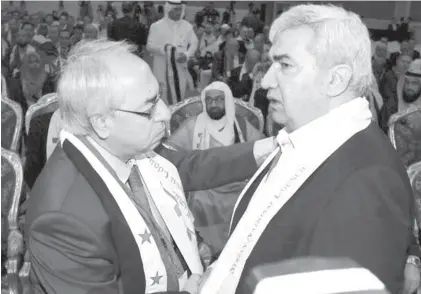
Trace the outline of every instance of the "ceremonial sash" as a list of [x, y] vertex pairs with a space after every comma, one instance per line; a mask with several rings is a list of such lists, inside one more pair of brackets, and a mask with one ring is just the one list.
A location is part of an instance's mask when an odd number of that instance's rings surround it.
[[[179, 175], [175, 166], [167, 160], [154, 152], [147, 153], [146, 158], [136, 161], [146, 186], [152, 198], [171, 234], [186, 262], [191, 272], [195, 274], [203, 274], [203, 268], [198, 250], [198, 246], [194, 226], [194, 219], [188, 207]], [[179, 281], [180, 291], [187, 281], [187, 274]]]
[[[80, 152], [103, 180], [108, 189], [115, 200], [128, 225], [139, 250], [142, 261], [146, 284], [144, 293], [167, 292], [167, 275], [164, 263], [162, 259], [158, 248], [146, 222], [121, 184], [113, 175], [82, 141], [75, 136], [63, 130], [60, 134], [60, 140], [62, 144], [66, 139], [80, 151]], [[154, 195], [154, 199], [162, 199], [161, 203], [165, 206], [174, 205], [170, 197], [166, 197], [162, 194], [160, 195]], [[184, 274], [179, 281], [179, 285], [180, 291], [187, 281], [187, 273]], [[139, 163], [143, 170], [147, 170], [147, 163], [140, 159]], [[148, 182], [160, 183], [161, 178], [157, 178], [155, 174], [155, 179], [148, 178]], [[157, 208], [162, 216], [169, 214], [161, 211], [162, 210], [157, 202]], [[192, 257], [185, 258], [190, 267]], [[180, 181], [177, 173], [177, 177], [171, 177], [176, 183], [176, 180]], [[185, 250], [181, 250], [182, 242], [179, 242], [180, 250], [183, 255]], [[172, 234], [176, 230], [169, 228]], [[156, 194], [154, 190], [150, 195]], [[200, 256], [197, 252], [197, 260]], [[196, 269], [191, 271], [197, 273]], [[179, 226], [180, 222], [175, 224]]]
[[[294, 147], [289, 150], [284, 150], [276, 166], [262, 180], [249, 203], [247, 208], [230, 237], [226, 246], [219, 257], [202, 289], [201, 294], [231, 294], [235, 292], [245, 264], [254, 247], [268, 224], [275, 215], [322, 163], [343, 144], [354, 135], [367, 127], [371, 121], [371, 113], [366, 100], [362, 98], [357, 98], [332, 111], [324, 117], [320, 118], [310, 123], [320, 131], [317, 143]], [[262, 171], [280, 151], [278, 147], [267, 159], [247, 185], [241, 194], [234, 209], [233, 218], [236, 209], [246, 191]], [[281, 147], [289, 137], [285, 130], [281, 130], [276, 138]]]

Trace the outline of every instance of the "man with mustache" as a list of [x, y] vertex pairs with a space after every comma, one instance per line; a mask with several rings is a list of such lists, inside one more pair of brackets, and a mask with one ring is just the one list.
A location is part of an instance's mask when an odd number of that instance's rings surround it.
[[204, 269], [198, 251], [198, 240], [194, 231], [193, 218], [187, 206], [184, 191], [190, 191], [213, 188], [250, 177], [257, 168], [257, 162], [268, 149], [258, 147], [272, 139], [242, 144], [236, 146], [203, 151], [178, 151], [166, 145], [161, 144], [170, 112], [160, 96], [158, 82], [148, 65], [134, 53], [138, 47], [122, 42], [99, 40], [78, 43], [71, 51], [58, 81], [58, 90], [62, 128], [56, 147], [33, 187], [28, 205], [25, 230], [31, 264], [30, 276], [34, 293], [120, 293], [196, 293], [198, 277]]
[[[372, 118], [368, 102], [364, 96], [373, 79], [371, 64], [371, 44], [368, 30], [358, 15], [337, 6], [305, 4], [293, 6], [274, 21], [270, 31], [272, 65], [262, 80], [262, 86], [268, 89], [272, 119], [285, 126], [277, 135], [278, 147], [248, 183], [237, 201], [231, 221], [229, 240], [204, 281], [200, 294], [235, 294], [246, 293], [247, 275], [260, 265], [306, 256], [334, 257], [340, 256], [353, 260], [376, 275], [391, 293], [397, 293], [402, 286], [404, 267], [411, 241], [414, 216], [413, 197], [406, 170], [397, 153]], [[383, 289], [382, 285], [366, 283], [364, 290], [375, 292]], [[353, 292], [359, 289], [353, 284], [342, 288], [340, 292]], [[330, 285], [322, 284], [318, 291]]]
[[[264, 136], [242, 116], [236, 115], [234, 98], [228, 85], [218, 81], [212, 83], [203, 90], [201, 94], [201, 98], [203, 107], [203, 112], [186, 120], [174, 133], [166, 142], [185, 150], [205, 150], [215, 147], [229, 146], [237, 143], [241, 143], [260, 139]], [[189, 196], [189, 205], [195, 218], [195, 224], [196, 228], [207, 244], [209, 244], [213, 252], [214, 256], [218, 255], [223, 248], [228, 238], [228, 228], [231, 215], [233, 209], [237, 198], [245, 185], [244, 181], [232, 183], [213, 189], [191, 192]]]

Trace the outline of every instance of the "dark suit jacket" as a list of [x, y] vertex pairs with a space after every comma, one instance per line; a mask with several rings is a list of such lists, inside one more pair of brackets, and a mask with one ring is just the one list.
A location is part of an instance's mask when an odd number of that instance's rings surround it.
[[[271, 220], [252, 251], [247, 261], [236, 294], [244, 293], [245, 277], [254, 266], [271, 263], [298, 257], [310, 256], [331, 257], [348, 257], [371, 271], [383, 281], [391, 293], [395, 293], [402, 283], [404, 268], [412, 234], [411, 230], [414, 218], [413, 211], [413, 198], [408, 178], [400, 159], [387, 138], [373, 122], [369, 127], [353, 136], [324, 162], [275, 216]], [[234, 229], [243, 214], [258, 183], [266, 172], [262, 172], [259, 180], [253, 184], [240, 202], [234, 214], [233, 223]]]
[[237, 98], [241, 98], [246, 95], [248, 100], [252, 90], [253, 85], [253, 81], [250, 77], [249, 74], [244, 74], [241, 78], [240, 76], [242, 68], [242, 66], [239, 66], [231, 71], [231, 75], [229, 79], [228, 80], [228, 85], [230, 88], [234, 97]]
[[115, 41], [126, 40], [138, 46], [138, 51], [141, 51], [142, 47], [146, 45], [147, 37], [146, 29], [141, 23], [137, 22], [129, 17], [127, 16], [122, 17], [122, 18], [112, 21], [108, 26], [107, 34], [109, 39]]
[[[135, 294], [144, 293], [145, 279], [142, 262], [137, 246], [125, 219], [103, 181], [69, 141], [65, 141], [63, 148], [57, 146], [34, 185], [28, 205], [26, 230], [32, 266], [30, 276], [35, 293], [63, 293], [82, 294], [105, 293]], [[164, 148], [157, 151], [177, 167], [185, 190], [192, 191], [212, 188], [251, 177], [257, 168], [253, 155], [253, 142], [228, 147], [212, 149], [202, 152], [174, 151]]]
[[[225, 52], [224, 50], [225, 46], [225, 42], [220, 45], [220, 50], [214, 54], [214, 55], [211, 72], [212, 70], [212, 79], [213, 81], [218, 80], [220, 80], [221, 75], [223, 77], [225, 73]], [[239, 60], [240, 63], [243, 64], [245, 60], [246, 49], [244, 45], [244, 42], [240, 41]]]

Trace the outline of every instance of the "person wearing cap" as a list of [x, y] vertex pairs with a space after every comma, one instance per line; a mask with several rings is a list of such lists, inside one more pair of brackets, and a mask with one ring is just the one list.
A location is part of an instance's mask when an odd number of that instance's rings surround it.
[[187, 85], [192, 79], [188, 71], [187, 61], [194, 56], [198, 47], [198, 40], [191, 24], [183, 19], [185, 12], [185, 5], [180, 1], [167, 1], [164, 8], [165, 16], [161, 19], [151, 25], [147, 45], [147, 49], [153, 56], [153, 71], [159, 82], [163, 88], [163, 99], [169, 106], [185, 99], [184, 97]]
[[278, 148], [271, 155], [248, 183], [237, 201], [231, 221], [229, 239], [218, 259], [205, 276], [200, 294], [211, 294], [215, 293], [234, 294], [245, 293], [247, 274], [257, 266], [272, 262], [280, 262], [291, 258], [308, 256], [343, 257], [353, 260], [376, 275], [391, 293], [397, 293], [402, 288], [405, 263], [411, 243], [412, 231], [414, 223], [414, 199], [406, 170], [398, 154], [372, 117], [368, 102], [364, 96], [372, 81], [371, 44], [368, 30], [359, 16], [338, 6], [306, 4], [293, 6], [274, 21], [270, 31], [271, 50], [270, 55], [273, 62], [262, 81], [262, 87], [268, 90], [272, 120], [285, 126], [277, 135]]
[[385, 103], [380, 112], [379, 122], [382, 129], [387, 133], [388, 129], [388, 124], [391, 116], [396, 113], [400, 113], [406, 110], [411, 107], [421, 107], [421, 59], [418, 59], [411, 62], [405, 74], [398, 81], [396, 87], [397, 98], [396, 101], [391, 99], [385, 101]]

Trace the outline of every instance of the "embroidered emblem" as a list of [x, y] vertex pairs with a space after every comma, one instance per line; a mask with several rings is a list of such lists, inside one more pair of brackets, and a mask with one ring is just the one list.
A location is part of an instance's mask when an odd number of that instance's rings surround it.
[[162, 184], [161, 182], [161, 186], [163, 189], [175, 202], [176, 203], [174, 207], [174, 211], [176, 212], [177, 216], [181, 218], [182, 217], [182, 213], [177, 200], [176, 197], [173, 196], [172, 193], [167, 190]]
[[159, 284], [160, 280], [163, 276], [161, 274], [160, 276], [157, 270], [156, 275], [155, 277], [150, 277], [152, 280], [153, 281], [152, 286], [156, 284]]
[[187, 228], [187, 233], [190, 240], [191, 241], [192, 241], [192, 237], [196, 234], [190, 230], [191, 229]]
[[146, 228], [145, 231], [143, 234], [139, 234], [139, 235], [142, 239], [142, 244], [146, 242], [148, 242], [152, 244], [151, 240], [150, 239], [152, 235], [150, 235], [152, 234], [148, 232]]

